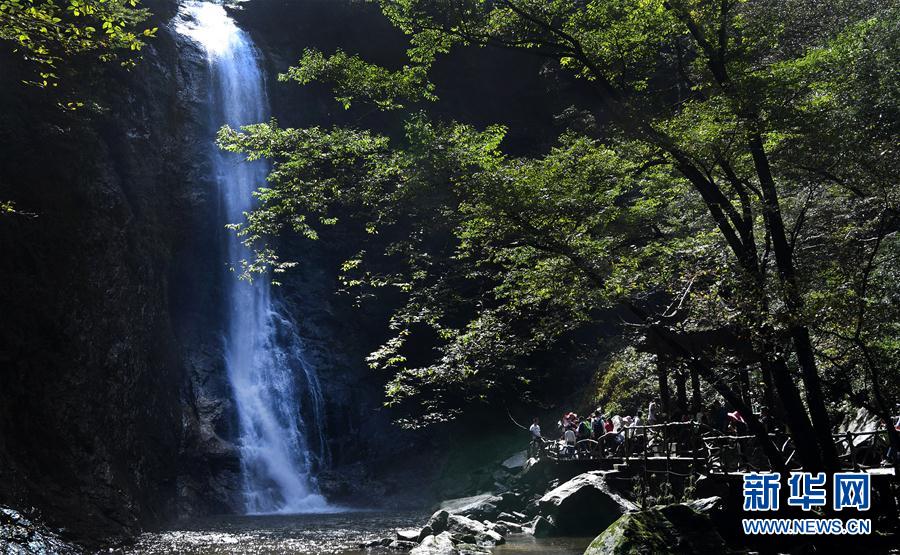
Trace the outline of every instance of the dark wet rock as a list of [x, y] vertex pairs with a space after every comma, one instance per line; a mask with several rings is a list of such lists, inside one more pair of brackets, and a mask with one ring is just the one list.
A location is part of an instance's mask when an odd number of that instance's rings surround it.
[[521, 523], [526, 519], [525, 515], [521, 515], [521, 517], [517, 516], [513, 513], [505, 512], [501, 512], [497, 517], [497, 521], [501, 521]]
[[539, 504], [541, 497], [540, 495], [537, 495], [532, 498], [525, 504], [524, 511], [526, 518], [532, 518], [537, 515], [538, 515], [540, 511]]
[[723, 553], [727, 550], [725, 542], [712, 525], [709, 518], [686, 505], [680, 504], [654, 508], [642, 511], [624, 514], [591, 543], [583, 555], [641, 555], [651, 553], [655, 555], [683, 555]]
[[710, 476], [702, 476], [696, 480], [694, 494], [698, 497], [702, 498], [717, 497], [727, 497], [729, 493], [729, 488], [726, 482]]
[[435, 512], [428, 521], [425, 527], [431, 530], [433, 534], [437, 535], [447, 530], [448, 524], [448, 520], [450, 515], [448, 511], [442, 509]]
[[389, 549], [401, 551], [408, 551], [412, 549], [417, 546], [418, 542], [412, 541], [401, 540], [397, 539], [390, 542], [387, 546]]
[[514, 491], [507, 491], [509, 492], [504, 492], [499, 495], [500, 499], [498, 506], [502, 511], [509, 511], [519, 509], [524, 507], [524, 498], [522, 494]]
[[498, 527], [502, 525], [507, 531], [504, 535], [507, 533], [514, 533], [512, 534], [522, 533], [524, 530], [522, 524], [518, 523], [511, 522], [503, 520], [499, 520], [495, 523]]
[[83, 553], [81, 549], [61, 539], [58, 534], [42, 524], [27, 517], [20, 512], [7, 507], [0, 507], [0, 553], [7, 555], [77, 555]]
[[552, 478], [553, 472], [552, 461], [547, 459], [529, 458], [526, 462], [517, 476], [519, 483], [526, 485], [534, 490], [540, 490], [546, 487]]
[[558, 534], [558, 532], [554, 526], [549, 520], [542, 516], [539, 516], [534, 519], [529, 528], [530, 533], [535, 537], [540, 538], [550, 537]]
[[410, 551], [410, 555], [459, 555], [459, 552], [453, 543], [452, 538], [449, 532], [442, 532], [441, 534], [428, 536], [417, 546]]
[[485, 520], [483, 523], [488, 529], [496, 532], [502, 536], [506, 536], [509, 532], [509, 529], [507, 525], [501, 522], [493, 522]]
[[420, 544], [426, 537], [435, 533], [429, 525], [427, 525], [422, 528], [418, 537], [416, 541]]
[[577, 476], [546, 493], [539, 501], [540, 514], [545, 517], [563, 534], [583, 534], [598, 533], [606, 528], [626, 512], [638, 510], [634, 504], [611, 490], [604, 479], [604, 471], [594, 471]]

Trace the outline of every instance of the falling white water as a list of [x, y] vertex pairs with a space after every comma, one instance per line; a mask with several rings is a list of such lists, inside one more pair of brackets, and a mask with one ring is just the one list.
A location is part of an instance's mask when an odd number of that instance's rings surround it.
[[[253, 284], [230, 277], [226, 282], [226, 365], [238, 413], [242, 472], [246, 512], [250, 514], [316, 512], [330, 509], [323, 497], [318, 494], [313, 473], [327, 453], [323, 433], [323, 401], [316, 374], [304, 358], [302, 344], [293, 321], [285, 315], [274, 300], [267, 279], [256, 279]], [[214, 128], [225, 123], [233, 127], [264, 121], [269, 115], [265, 87], [256, 49], [248, 35], [237, 27], [222, 5], [213, 2], [189, 1], [181, 5], [175, 29], [200, 45], [206, 54], [211, 80], [209, 110]], [[210, 136], [210, 154], [220, 191], [223, 225], [241, 221], [253, 204], [252, 192], [266, 180], [267, 168], [264, 162], [248, 162], [217, 149]], [[228, 232], [227, 261], [235, 265], [250, 254], [235, 235]]]

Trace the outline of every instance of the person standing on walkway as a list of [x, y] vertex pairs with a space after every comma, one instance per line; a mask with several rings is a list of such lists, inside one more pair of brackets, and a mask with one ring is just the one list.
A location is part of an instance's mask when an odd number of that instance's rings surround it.
[[539, 418], [534, 416], [533, 421], [529, 429], [531, 440], [529, 444], [529, 457], [537, 456], [540, 452], [542, 441], [541, 429], [539, 423]]

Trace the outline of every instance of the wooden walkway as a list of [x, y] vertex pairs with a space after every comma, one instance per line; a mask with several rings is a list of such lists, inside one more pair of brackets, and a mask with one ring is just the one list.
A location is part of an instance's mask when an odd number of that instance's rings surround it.
[[[728, 435], [696, 422], [685, 422], [629, 427], [618, 433], [612, 432], [596, 439], [579, 440], [574, 447], [566, 446], [564, 442], [543, 440], [537, 453], [538, 458], [553, 460], [556, 464], [595, 470], [625, 470], [632, 465], [647, 473], [667, 473], [680, 476], [722, 474], [739, 474], [770, 469], [768, 461], [755, 435]], [[838, 434], [834, 436], [843, 467], [850, 470], [894, 475], [893, 468], [880, 468], [887, 444], [887, 433], [884, 429], [874, 431]], [[779, 449], [789, 468], [798, 469], [799, 465], [791, 439], [784, 434], [772, 433], [770, 437]]]

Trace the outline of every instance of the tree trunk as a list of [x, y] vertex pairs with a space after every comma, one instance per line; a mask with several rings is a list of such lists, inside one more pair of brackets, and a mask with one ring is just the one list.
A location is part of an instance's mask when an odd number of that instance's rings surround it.
[[840, 470], [840, 463], [832, 432], [830, 420], [826, 407], [820, 379], [817, 370], [808, 330], [806, 327], [797, 326], [792, 331], [794, 345], [798, 358], [806, 391], [806, 398], [816, 435], [819, 441], [823, 462], [827, 470], [834, 471]]
[[656, 362], [659, 394], [662, 413], [669, 419], [671, 416], [671, 406], [670, 393], [668, 381], [668, 368], [670, 361], [657, 349]]
[[764, 386], [764, 404], [768, 407], [772, 414], [776, 415], [779, 419], [783, 419], [783, 411], [780, 406], [776, 401], [772, 374], [771, 369], [767, 364], [761, 364], [760, 367], [761, 374]]
[[686, 388], [686, 377], [683, 369], [679, 368], [675, 374], [676, 390], [678, 410], [683, 416], [687, 412], [688, 408]]
[[702, 411], [702, 407], [703, 405], [701, 395], [700, 382], [698, 372], [692, 365], [690, 371], [692, 393], [691, 400], [691, 404], [692, 416], [693, 416]]
[[788, 426], [790, 435], [793, 440], [796, 450], [805, 470], [812, 472], [817, 472], [823, 470], [823, 463], [812, 425], [808, 417], [799, 392], [790, 375], [787, 365], [779, 357], [771, 360], [764, 360], [763, 364], [768, 366], [777, 389], [784, 411], [785, 422]]
[[740, 390], [742, 398], [747, 405], [752, 407], [751, 388], [749, 373], [749, 368], [745, 365], [741, 365], [739, 370]]
[[[760, 133], [754, 131], [748, 138], [748, 145], [760, 183], [765, 209], [766, 222], [769, 229], [777, 268], [784, 292], [784, 299], [789, 318], [793, 321], [790, 331], [807, 395], [807, 401], [815, 435], [818, 440], [824, 465], [827, 469], [834, 470], [840, 469], [840, 465], [832, 436], [830, 420], [825, 405], [818, 373], [809, 335], [807, 328], [798, 324], [801, 320], [803, 304], [794, 269], [792, 248], [787, 239], [777, 191]], [[790, 407], [786, 402], [785, 409], [790, 412]]]

